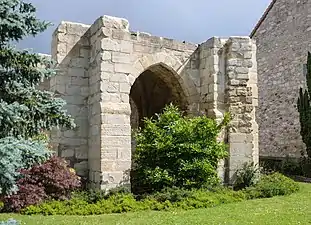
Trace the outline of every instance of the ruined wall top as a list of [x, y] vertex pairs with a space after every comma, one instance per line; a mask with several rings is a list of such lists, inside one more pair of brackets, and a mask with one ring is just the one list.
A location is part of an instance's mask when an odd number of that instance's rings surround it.
[[56, 29], [53, 34], [54, 35], [61, 33], [79, 36], [87, 35], [88, 36], [92, 36], [97, 33], [100, 35], [108, 37], [110, 36], [115, 39], [124, 40], [130, 40], [137, 41], [143, 44], [147, 45], [160, 46], [163, 48], [171, 49], [181, 51], [193, 51], [199, 46], [196, 44], [190, 43], [183, 41], [179, 41], [163, 37], [154, 36], [148, 33], [139, 31], [131, 31], [129, 21], [123, 18], [114, 17], [105, 15], [100, 17], [91, 25], [86, 25], [86, 24], [70, 22], [66, 21], [62, 21]]

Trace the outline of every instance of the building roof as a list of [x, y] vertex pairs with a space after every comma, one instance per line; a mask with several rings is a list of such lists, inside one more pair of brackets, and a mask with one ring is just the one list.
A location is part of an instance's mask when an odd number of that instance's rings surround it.
[[252, 31], [250, 35], [251, 39], [253, 37], [260, 26], [264, 21], [271, 10], [275, 4], [277, 0], [272, 0], [272, 1], [269, 5], [265, 11], [263, 15], [258, 22]]

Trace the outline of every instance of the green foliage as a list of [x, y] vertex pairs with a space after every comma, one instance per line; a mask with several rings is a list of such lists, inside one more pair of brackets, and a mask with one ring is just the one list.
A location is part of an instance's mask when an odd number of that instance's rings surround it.
[[297, 100], [297, 105], [299, 113], [299, 117], [300, 121], [301, 129], [300, 133], [302, 137], [302, 139], [306, 146], [306, 149], [308, 157], [311, 157], [311, 109], [310, 105], [311, 77], [311, 53], [309, 52], [308, 51], [307, 66], [307, 72], [306, 76], [307, 84], [307, 90], [303, 91], [302, 87], [301, 89], [300, 87], [298, 102]]
[[260, 169], [258, 165], [256, 165], [252, 162], [253, 163], [244, 163], [242, 167], [243, 168], [238, 169], [236, 174], [236, 178], [234, 184], [234, 188], [235, 190], [239, 190], [243, 189], [247, 187], [253, 186], [259, 181], [260, 177]]
[[206, 185], [214, 185], [218, 183], [217, 169], [219, 160], [226, 157], [227, 153], [225, 144], [217, 141], [217, 138], [222, 129], [226, 126], [230, 118], [228, 114], [220, 125], [214, 120], [210, 119], [205, 116], [196, 117], [192, 118], [183, 116], [176, 107], [170, 105], [165, 107], [164, 112], [155, 119], [145, 119], [143, 128], [136, 133], [136, 141], [137, 145], [133, 157], [135, 166], [133, 170], [132, 181], [132, 190], [137, 193], [151, 192], [158, 191], [166, 187], [200, 188]]
[[291, 175], [298, 176], [304, 176], [308, 175], [304, 173], [304, 165], [308, 164], [309, 159], [305, 158], [302, 158], [299, 160], [287, 157], [286, 158], [281, 160], [269, 159], [265, 159], [260, 161], [260, 165], [262, 168], [263, 172], [267, 174], [273, 172], [279, 172], [286, 175], [293, 176]]
[[248, 188], [244, 191], [249, 199], [258, 198], [269, 198], [275, 196], [284, 195], [288, 195], [298, 191], [299, 190], [299, 186], [296, 182], [289, 178], [279, 173], [272, 173], [274, 174], [267, 175], [263, 175], [257, 184], [253, 187]]
[[49, 24], [36, 18], [36, 9], [32, 4], [24, 2], [20, 0], [0, 0], [0, 109], [0, 173], [4, 174], [0, 179], [0, 195], [9, 194], [16, 190], [16, 185], [14, 183], [19, 175], [18, 170], [24, 168], [28, 168], [34, 163], [41, 163], [43, 159], [46, 159], [46, 147], [38, 142], [38, 137], [44, 132], [60, 126], [67, 128], [72, 128], [74, 124], [72, 119], [63, 108], [65, 102], [61, 99], [55, 97], [53, 93], [46, 91], [42, 91], [37, 88], [40, 83], [45, 79], [55, 75], [53, 64], [49, 59], [34, 53], [25, 50], [20, 51], [11, 46], [12, 42], [19, 41], [28, 36], [34, 36], [45, 30]]
[[83, 200], [89, 203], [95, 203], [99, 201], [104, 199], [108, 199], [110, 196], [120, 194], [129, 194], [131, 193], [129, 189], [124, 187], [116, 187], [118, 188], [113, 188], [108, 191], [104, 190], [95, 190], [91, 189], [86, 191], [81, 191], [72, 193], [72, 197], [74, 198]]
[[53, 201], [44, 203], [37, 206], [30, 206], [23, 211], [24, 214], [31, 215], [35, 214], [52, 215], [92, 215], [116, 213], [141, 211], [144, 210], [162, 210], [183, 209], [188, 210], [198, 208], [204, 208], [213, 207], [221, 204], [241, 201], [245, 199], [245, 195], [241, 192], [237, 192], [227, 189], [217, 191], [199, 190], [188, 190], [168, 189], [163, 193], [156, 193], [153, 195], [146, 196], [140, 200], [136, 200], [132, 194], [128, 193], [120, 193], [107, 196], [92, 203], [89, 203], [84, 197], [76, 197], [68, 201]]
[[266, 198], [281, 195], [288, 195], [295, 192], [299, 189], [298, 183], [278, 173], [268, 175], [263, 175], [260, 180], [255, 186], [249, 187], [241, 191], [236, 191], [223, 187], [219, 186], [207, 189], [191, 189], [167, 188], [159, 192], [155, 192], [151, 194], [146, 194], [136, 197], [132, 194], [121, 191], [116, 191], [115, 193], [96, 195], [96, 198], [88, 196], [94, 196], [94, 192], [90, 195], [85, 192], [76, 193], [71, 200], [63, 201], [51, 201], [40, 204], [41, 205], [30, 206], [23, 210], [22, 213], [28, 215], [40, 214], [45, 215], [94, 215], [105, 214], [140, 211], [145, 210], [174, 210], [179, 209], [188, 210], [200, 208], [208, 208], [217, 206], [223, 204], [243, 201], [248, 199], [261, 198]]
[[0, 139], [0, 175], [0, 195], [9, 195], [16, 191], [17, 191], [17, 187], [16, 182], [20, 177], [20, 170], [30, 168], [33, 164], [38, 163], [42, 163], [50, 157], [52, 152], [48, 151], [43, 143], [39, 142], [33, 142], [26, 140], [20, 140], [10, 137]]
[[17, 181], [18, 190], [15, 194], [3, 197], [4, 206], [3, 211], [8, 212], [18, 212], [22, 209], [30, 205], [35, 205], [41, 203], [45, 200], [50, 199], [54, 199], [58, 200], [69, 199], [71, 195], [71, 192], [76, 190], [81, 187], [81, 183], [79, 177], [75, 173], [68, 165], [64, 159], [59, 157], [53, 156], [42, 164], [32, 166], [29, 170], [23, 169], [21, 172], [22, 178]]

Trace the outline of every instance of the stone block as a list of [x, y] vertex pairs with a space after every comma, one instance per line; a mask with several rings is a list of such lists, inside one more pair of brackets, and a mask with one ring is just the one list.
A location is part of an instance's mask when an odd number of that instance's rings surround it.
[[111, 187], [115, 187], [119, 185], [118, 184], [122, 182], [124, 177], [124, 172], [120, 171], [103, 171], [101, 175], [102, 179], [101, 182], [104, 188], [108, 187], [106, 185], [110, 184], [114, 185]]
[[235, 70], [236, 73], [239, 74], [248, 74], [249, 73], [249, 69], [244, 67], [236, 67]]
[[112, 148], [101, 148], [101, 160], [110, 161], [117, 160], [118, 158], [118, 154], [116, 146], [115, 148], [111, 147]]
[[249, 134], [237, 133], [230, 133], [229, 136], [228, 142], [231, 143], [252, 143], [253, 139], [253, 134]]
[[67, 146], [67, 149], [62, 150], [61, 153], [61, 157], [68, 158], [70, 158], [74, 156], [74, 149], [69, 149]]
[[101, 49], [105, 51], [120, 51], [120, 44], [115, 40], [113, 40], [109, 38], [103, 38], [100, 43], [101, 45]]
[[75, 158], [79, 160], [87, 160], [88, 158], [88, 149], [87, 144], [86, 146], [82, 146], [78, 148], [75, 148]]
[[108, 102], [104, 104], [101, 104], [101, 107], [102, 113], [114, 114], [118, 114], [129, 115], [131, 114], [131, 110], [130, 105], [129, 103], [110, 103]]
[[105, 148], [116, 147], [127, 147], [131, 148], [131, 137], [129, 133], [129, 136], [102, 136], [101, 138], [102, 146], [105, 146]]
[[109, 79], [112, 83], [113, 82], [125, 83], [129, 82], [129, 79], [127, 74], [125, 73], [114, 73], [113, 75], [112, 73]]
[[109, 161], [102, 160], [101, 163], [101, 170], [104, 171], [126, 171], [131, 169], [131, 161], [121, 161], [117, 160]]
[[121, 40], [120, 43], [120, 52], [127, 53], [132, 53], [133, 51], [133, 42], [124, 40]]
[[103, 51], [103, 52], [99, 54], [99, 55], [101, 59], [101, 60], [106, 61], [110, 61], [112, 58], [112, 53], [109, 51]]
[[129, 53], [117, 52], [112, 52], [112, 62], [119, 63], [123, 63], [128, 64], [126, 63], [131, 63], [131, 57]]
[[106, 85], [108, 85], [107, 90], [108, 93], [118, 93], [120, 88], [120, 84], [119, 83], [111, 82], [110, 82]]
[[102, 24], [101, 25], [108, 28], [119, 29], [128, 31], [129, 29], [129, 24], [128, 20], [127, 20], [123, 18], [114, 17], [105, 15], [106, 16], [101, 17], [100, 19]]
[[88, 161], [84, 161], [74, 164], [74, 169], [76, 170], [76, 174], [79, 176], [86, 177], [88, 176]]
[[100, 71], [103, 72], [108, 72], [113, 73], [114, 71], [114, 64], [110, 62], [104, 61], [102, 63], [101, 61], [100, 67]]
[[120, 93], [130, 94], [131, 87], [129, 83], [120, 83]]
[[131, 73], [133, 68], [131, 64], [117, 63], [114, 64], [114, 69], [116, 73]]
[[105, 136], [127, 136], [131, 135], [131, 128], [130, 124], [102, 124], [101, 129], [101, 134]]
[[102, 114], [101, 116], [101, 120], [103, 124], [129, 124], [130, 122], [130, 117], [129, 115], [115, 114]]

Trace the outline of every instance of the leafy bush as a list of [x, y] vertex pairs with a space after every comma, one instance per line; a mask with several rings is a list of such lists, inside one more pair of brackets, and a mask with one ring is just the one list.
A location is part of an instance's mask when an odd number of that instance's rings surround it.
[[167, 189], [165, 193], [156, 193], [152, 195], [146, 196], [140, 200], [135, 199], [134, 194], [119, 193], [111, 195], [92, 203], [89, 202], [80, 198], [73, 198], [67, 201], [54, 201], [46, 202], [36, 206], [30, 206], [21, 212], [28, 215], [38, 214], [49, 215], [91, 215], [104, 214], [128, 212], [147, 210], [159, 210], [182, 209], [188, 210], [189, 209], [214, 207], [214, 206], [226, 203], [241, 201], [245, 199], [245, 195], [241, 192], [237, 192], [227, 189], [223, 189], [218, 191], [198, 190], [189, 190]]
[[247, 188], [241, 191], [234, 191], [230, 189], [222, 187], [217, 187], [209, 189], [191, 189], [167, 188], [161, 191], [150, 194], [141, 195], [138, 200], [132, 193], [117, 192], [106, 195], [96, 195], [96, 198], [91, 198], [85, 192], [77, 193], [72, 199], [63, 201], [51, 201], [45, 202], [39, 205], [33, 205], [22, 210], [22, 213], [28, 215], [40, 214], [45, 215], [94, 215], [116, 213], [130, 212], [146, 210], [164, 210], [181, 209], [188, 210], [193, 209], [214, 207], [223, 204], [237, 202], [249, 199], [270, 197], [280, 195], [287, 195], [298, 191], [299, 187], [297, 183], [290, 179], [278, 173], [268, 175], [263, 175], [260, 180], [255, 186]]
[[0, 213], [4, 207], [4, 204], [1, 200], [0, 203]]
[[99, 201], [104, 199], [108, 199], [110, 196], [120, 194], [130, 194], [130, 190], [128, 188], [120, 187], [116, 187], [118, 188], [113, 188], [108, 191], [104, 190], [92, 190], [92, 189], [85, 191], [80, 191], [72, 193], [72, 197], [78, 199], [83, 200], [89, 203], [95, 203]]
[[54, 156], [49, 159], [49, 160], [42, 164], [33, 166], [30, 170], [22, 170], [23, 176], [17, 183], [19, 189], [17, 193], [9, 196], [4, 197], [4, 211], [19, 211], [24, 208], [30, 205], [34, 205], [39, 203], [46, 199], [58, 199], [62, 200], [70, 197], [70, 193], [80, 187], [80, 182], [79, 178], [72, 169], [70, 169], [64, 159]]
[[0, 225], [19, 225], [21, 224], [17, 221], [13, 219], [10, 219], [6, 221], [0, 221]]
[[137, 145], [133, 157], [135, 166], [133, 170], [132, 181], [132, 190], [136, 193], [152, 192], [161, 190], [166, 187], [200, 188], [205, 185], [213, 185], [219, 182], [217, 170], [219, 160], [227, 156], [226, 145], [216, 140], [223, 127], [228, 124], [230, 118], [228, 114], [220, 125], [216, 121], [203, 116], [193, 118], [182, 116], [181, 112], [174, 106], [170, 105], [165, 107], [164, 112], [155, 119], [145, 119], [143, 128], [138, 131], [135, 136]]
[[303, 175], [303, 170], [304, 160], [295, 160], [288, 157], [286, 157], [285, 160], [282, 161], [282, 164], [281, 173], [288, 175], [296, 175], [298, 176]]
[[239, 190], [243, 189], [247, 187], [253, 186], [259, 181], [260, 177], [260, 168], [252, 162], [253, 163], [247, 163], [243, 164], [242, 168], [238, 169], [236, 174], [236, 178], [234, 184], [234, 188], [235, 190]]
[[308, 158], [295, 159], [288, 157], [287, 157], [282, 160], [268, 159], [261, 160], [260, 164], [263, 169], [263, 173], [268, 173], [279, 172], [286, 175], [305, 176], [307, 176], [308, 169], [305, 165], [306, 165], [310, 164]]
[[17, 187], [16, 182], [20, 176], [19, 169], [28, 169], [34, 164], [40, 164], [47, 159], [47, 147], [43, 145], [38, 137], [44, 131], [49, 131], [56, 127], [73, 128], [74, 124], [73, 120], [63, 108], [66, 103], [63, 99], [57, 98], [54, 93], [41, 90], [37, 88], [42, 81], [56, 74], [56, 70], [52, 69], [53, 63], [48, 58], [26, 50], [19, 50], [15, 49], [12, 43], [20, 41], [29, 36], [35, 36], [47, 29], [49, 23], [36, 19], [36, 9], [31, 3], [27, 3], [21, 0], [1, 0], [0, 31], [1, 29], [0, 42], [0, 151], [0, 196], [12, 194], [17, 191]]
[[21, 177], [20, 170], [24, 168], [29, 169], [33, 164], [37, 163], [42, 163], [47, 160], [50, 156], [52, 152], [48, 150], [44, 144], [40, 142], [33, 142], [25, 140], [20, 140], [10, 137], [0, 139], [0, 192], [0, 196], [9, 195], [17, 191], [18, 187], [16, 183], [19, 178]]
[[299, 114], [300, 127], [301, 127], [300, 133], [303, 141], [305, 144], [306, 148], [306, 152], [309, 158], [311, 158], [311, 115], [310, 117], [311, 111], [311, 59], [311, 53], [309, 52], [308, 51], [307, 58], [307, 73], [302, 75], [304, 75], [306, 79], [307, 88], [305, 90], [301, 87], [299, 91], [299, 96], [297, 102], [297, 107]]
[[249, 199], [258, 198], [269, 198], [275, 196], [284, 195], [288, 195], [298, 191], [299, 190], [299, 186], [296, 182], [289, 178], [279, 173], [272, 173], [274, 174], [267, 175], [263, 175], [257, 184], [253, 187], [248, 188], [244, 191]]

